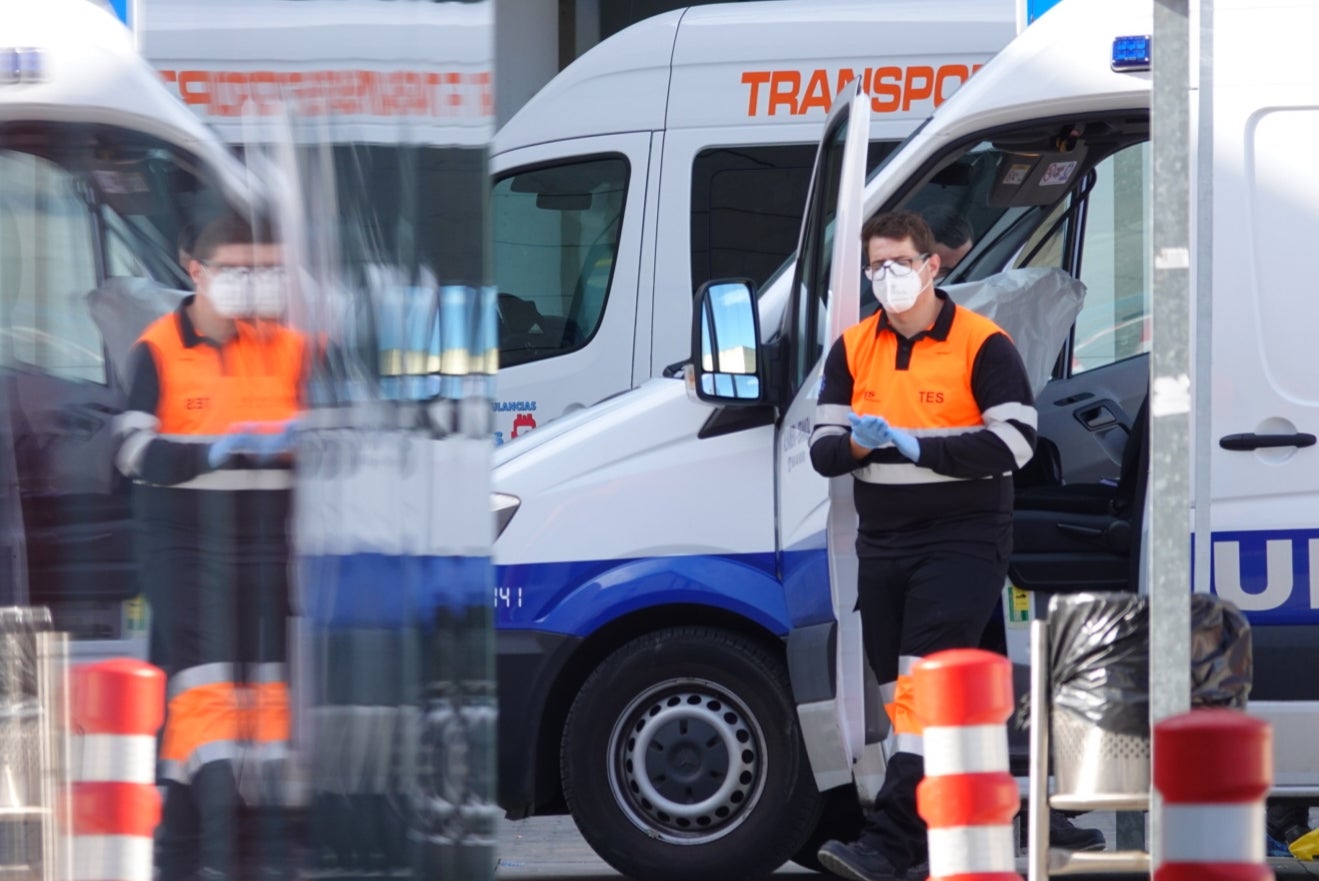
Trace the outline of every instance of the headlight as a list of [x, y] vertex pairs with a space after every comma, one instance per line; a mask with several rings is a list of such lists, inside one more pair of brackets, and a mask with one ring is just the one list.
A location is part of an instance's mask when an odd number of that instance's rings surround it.
[[496, 492], [492, 494], [492, 510], [495, 520], [495, 539], [497, 540], [509, 523], [520, 506], [520, 499], [510, 494]]

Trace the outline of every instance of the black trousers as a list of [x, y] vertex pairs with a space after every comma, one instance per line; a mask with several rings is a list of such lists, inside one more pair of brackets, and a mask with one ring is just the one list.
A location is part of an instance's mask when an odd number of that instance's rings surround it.
[[[861, 558], [859, 568], [857, 608], [861, 616], [864, 646], [869, 663], [881, 685], [898, 680], [900, 656], [923, 657], [946, 649], [978, 647], [999, 601], [1006, 576], [1007, 560], [993, 561], [955, 552], [935, 551], [894, 558]], [[859, 840], [883, 853], [900, 872], [927, 859], [926, 826], [916, 811], [916, 787], [924, 775], [923, 756], [901, 750], [891, 756], [883, 783]]]
[[[160, 519], [159, 510], [139, 509], [138, 551], [144, 591], [152, 610], [150, 659], [168, 675], [171, 698], [179, 688], [178, 676], [216, 664], [232, 665], [235, 684], [261, 682], [262, 670], [286, 662], [286, 636], [289, 613], [287, 522], [289, 503], [287, 492], [217, 493], [191, 490], [196, 506], [173, 521]], [[245, 862], [283, 863], [287, 847], [279, 813], [260, 804], [244, 805], [234, 762], [226, 759], [204, 761], [187, 780], [161, 779], [166, 793], [156, 846], [159, 881], [191, 879], [202, 866], [230, 878], [247, 874]], [[250, 763], [243, 771], [269, 776], [278, 772], [276, 763]], [[264, 780], [243, 789], [268, 791], [280, 781]], [[167, 709], [167, 727], [173, 722], [171, 709]]]

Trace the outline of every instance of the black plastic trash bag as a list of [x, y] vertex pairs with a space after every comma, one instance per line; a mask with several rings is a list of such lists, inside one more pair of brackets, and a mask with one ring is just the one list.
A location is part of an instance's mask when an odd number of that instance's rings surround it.
[[1054, 596], [1049, 611], [1050, 681], [1054, 713], [1076, 714], [1106, 732], [1139, 736], [1148, 733], [1148, 691], [1149, 673], [1148, 606], [1144, 597], [1128, 593], [1082, 593]]
[[1233, 604], [1210, 595], [1193, 594], [1191, 609], [1192, 628], [1191, 657], [1192, 708], [1219, 707], [1245, 710], [1253, 678], [1252, 641], [1250, 626], [1243, 613]]
[[[1149, 621], [1147, 597], [1118, 592], [1059, 595], [1052, 599], [1049, 612], [1050, 676], [1054, 712], [1076, 714], [1106, 732], [1147, 737], [1149, 728]], [[1191, 607], [1191, 683], [1193, 707], [1246, 708], [1253, 670], [1250, 627], [1244, 615], [1232, 604], [1211, 595], [1194, 594]]]

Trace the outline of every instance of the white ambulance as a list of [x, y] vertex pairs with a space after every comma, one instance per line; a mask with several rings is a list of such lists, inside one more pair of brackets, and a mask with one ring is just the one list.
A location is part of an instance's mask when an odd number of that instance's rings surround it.
[[0, 605], [48, 605], [57, 628], [74, 635], [73, 651], [78, 655], [146, 654], [146, 618], [137, 583], [129, 489], [115, 468], [111, 421], [126, 403], [126, 353], [145, 324], [176, 305], [188, 280], [177, 260], [173, 231], [183, 222], [200, 223], [228, 208], [244, 212], [257, 202], [259, 189], [221, 141], [161, 85], [155, 72], [136, 53], [130, 33], [113, 16], [85, 0], [0, 0], [0, 320], [0, 478], [7, 490], [0, 497]]
[[[1016, 33], [1013, 0], [775, 0], [695, 6], [655, 16], [613, 35], [570, 64], [501, 128], [490, 148], [493, 277], [499, 293], [501, 366], [494, 405], [496, 442], [511, 440], [561, 414], [638, 385], [686, 357], [692, 293], [704, 280], [734, 274], [763, 283], [794, 250], [816, 142], [835, 94], [848, 80], [859, 80], [872, 95], [871, 164], [875, 165]], [[282, 104], [304, 123], [296, 136], [333, 143], [340, 192], [364, 214], [377, 213], [380, 251], [393, 249], [411, 209], [398, 204], [399, 168], [413, 163], [419, 206], [445, 197], [445, 164], [423, 145], [454, 144], [453, 124], [491, 112], [491, 80], [461, 22], [482, 13], [463, 4], [392, 3], [375, 0], [231, 0], [220, 10], [211, 0], [143, 0], [142, 50], [184, 101], [233, 145], [269, 137], [256, 122]], [[380, 95], [395, 76], [420, 78], [424, 114]], [[447, 231], [428, 223], [423, 209], [412, 233], [441, 247]], [[417, 152], [400, 164], [399, 140]]]
[[[1024, 508], [1019, 497], [1012, 579], [1032, 590], [1132, 589], [1143, 510], [1140, 418], [1149, 383], [1151, 152], [1148, 0], [1063, 0], [994, 58], [867, 181], [864, 164], [871, 103], [861, 95], [834, 109], [821, 143], [796, 261], [762, 286], [735, 280], [709, 286], [697, 297], [690, 390], [680, 378], [659, 378], [496, 452], [498, 595], [501, 732], [501, 800], [514, 816], [569, 810], [591, 845], [619, 870], [639, 879], [747, 878], [792, 857], [809, 862], [819, 841], [842, 828], [836, 812], [872, 797], [883, 772], [883, 712], [866, 686], [854, 605], [856, 564], [847, 478], [830, 483], [814, 473], [806, 453], [824, 351], [863, 309], [859, 228], [876, 211], [946, 204], [970, 219], [976, 242], [947, 285], [953, 298], [996, 315], [1035, 367], [1040, 435], [1058, 449], [1062, 478], [1106, 501], [1096, 508]], [[1316, 305], [1296, 267], [1316, 220], [1319, 182], [1304, 145], [1319, 131], [1319, 75], [1309, 60], [1319, 9], [1287, 2], [1220, 0], [1215, 5], [1212, 266], [1213, 352], [1211, 485], [1198, 487], [1195, 502], [1211, 508], [1212, 591], [1242, 608], [1254, 626], [1253, 712], [1274, 722], [1277, 795], [1319, 793], [1319, 703], [1315, 556], [1319, 543], [1319, 394], [1309, 359]]]

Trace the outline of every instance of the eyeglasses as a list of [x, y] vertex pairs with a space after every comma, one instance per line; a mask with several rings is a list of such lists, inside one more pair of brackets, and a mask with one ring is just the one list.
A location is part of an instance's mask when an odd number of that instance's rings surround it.
[[283, 282], [287, 273], [283, 265], [270, 265], [258, 266], [210, 263], [206, 261], [198, 261], [213, 275], [224, 274], [245, 283], [252, 280], [260, 278]]
[[918, 269], [917, 263], [923, 264], [928, 258], [929, 254], [921, 254], [914, 257], [900, 257], [875, 262], [865, 267], [863, 271], [866, 277], [871, 280], [882, 279], [887, 273], [896, 278], [906, 277]]

